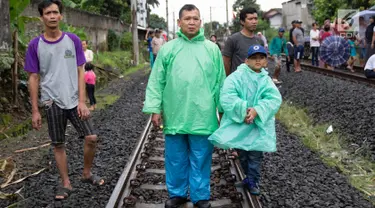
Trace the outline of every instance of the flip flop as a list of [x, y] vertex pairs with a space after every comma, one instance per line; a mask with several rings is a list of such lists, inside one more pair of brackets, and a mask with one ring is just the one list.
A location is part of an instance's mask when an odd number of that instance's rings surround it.
[[[100, 186], [104, 185], [105, 181], [104, 183], [104, 179], [96, 175], [92, 174], [89, 178], [83, 178], [80, 180], [84, 183], [89, 183], [93, 185], [97, 185]], [[101, 185], [100, 182], [103, 181], [103, 182]]]
[[[57, 189], [56, 193], [55, 198], [56, 201], [66, 200], [69, 197], [73, 190], [60, 186]], [[63, 198], [56, 198], [58, 196], [63, 196]]]

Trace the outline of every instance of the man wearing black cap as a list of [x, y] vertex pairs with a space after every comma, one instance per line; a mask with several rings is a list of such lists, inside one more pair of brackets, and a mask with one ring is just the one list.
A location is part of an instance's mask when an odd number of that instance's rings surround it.
[[304, 42], [305, 42], [304, 38], [304, 34], [301, 28], [302, 21], [298, 20], [295, 22], [295, 26], [296, 26], [292, 33], [293, 37], [294, 49], [294, 68], [295, 72], [301, 72], [300, 60], [303, 56], [304, 50]]

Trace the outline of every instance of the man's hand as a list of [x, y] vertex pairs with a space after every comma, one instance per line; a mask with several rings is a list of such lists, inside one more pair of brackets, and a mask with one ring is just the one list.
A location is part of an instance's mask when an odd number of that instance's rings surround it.
[[152, 114], [152, 118], [151, 120], [153, 124], [153, 126], [159, 128], [161, 124], [161, 115], [159, 114], [154, 114], [156, 113]]
[[253, 123], [253, 121], [257, 115], [257, 113], [254, 108], [248, 108], [247, 111], [247, 115], [245, 119], [245, 123], [249, 124]]
[[40, 111], [36, 111], [32, 113], [32, 127], [36, 130], [40, 130], [42, 126], [42, 122], [40, 113], [38, 112]]
[[79, 102], [77, 109], [79, 117], [83, 120], [85, 120], [89, 118], [90, 114], [90, 112], [85, 103], [81, 102]]
[[374, 43], [371, 44], [371, 49], [374, 49]]

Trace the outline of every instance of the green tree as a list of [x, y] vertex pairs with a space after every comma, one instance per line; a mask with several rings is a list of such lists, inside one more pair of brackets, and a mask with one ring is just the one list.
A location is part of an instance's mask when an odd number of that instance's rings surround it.
[[256, 3], [256, 0], [236, 0], [236, 1], [233, 5], [233, 11], [234, 11], [238, 12], [244, 8], [248, 8], [250, 7], [255, 8], [258, 12], [260, 9], [260, 5]]
[[337, 14], [337, 10], [340, 9], [346, 8], [345, 3], [347, 1], [341, 0], [332, 0], [328, 1], [324, 0], [314, 0], [314, 8], [312, 12], [313, 15], [315, 20], [319, 23], [321, 24], [324, 22], [325, 18], [329, 18], [334, 19]]
[[159, 17], [159, 16], [155, 14], [151, 14], [150, 16], [150, 20], [149, 25], [151, 28], [159, 28], [166, 29], [166, 22], [164, 18], [163, 17]]

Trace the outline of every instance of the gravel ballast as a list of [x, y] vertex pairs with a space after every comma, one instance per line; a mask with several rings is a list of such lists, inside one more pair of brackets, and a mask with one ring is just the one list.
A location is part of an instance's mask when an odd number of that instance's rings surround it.
[[364, 198], [360, 192], [350, 185], [346, 177], [337, 172], [335, 168], [328, 167], [324, 164], [316, 153], [314, 153], [304, 146], [299, 138], [288, 133], [283, 126], [277, 123], [277, 152], [273, 153], [266, 153], [263, 163], [261, 187], [262, 194], [261, 199], [262, 205], [266, 208], [323, 208], [369, 208], [374, 206]]
[[[19, 203], [19, 207], [92, 207], [105, 207], [121, 173], [146, 124], [148, 117], [141, 112], [143, 103], [148, 76], [144, 70], [140, 70], [124, 80], [116, 80], [107, 87], [103, 92], [117, 94], [122, 91], [122, 95], [115, 103], [104, 110], [96, 111], [93, 116], [93, 122], [99, 136], [98, 147], [93, 169], [93, 173], [97, 174], [105, 179], [105, 185], [98, 187], [82, 183], [80, 180], [82, 174], [83, 164], [83, 140], [77, 138], [74, 128], [70, 127], [67, 131], [67, 152], [69, 171], [69, 175], [74, 191], [68, 199], [62, 202], [55, 202], [54, 199], [56, 187], [60, 181], [60, 178], [55, 164], [52, 149], [45, 161], [52, 161], [50, 168], [38, 175], [29, 179], [17, 186], [13, 186], [12, 189], [24, 187], [21, 193], [26, 200]], [[4, 201], [0, 201], [0, 207], [8, 206], [10, 202]], [[41, 168], [46, 167], [45, 164], [41, 164]]]

